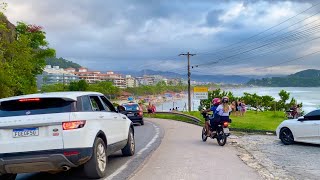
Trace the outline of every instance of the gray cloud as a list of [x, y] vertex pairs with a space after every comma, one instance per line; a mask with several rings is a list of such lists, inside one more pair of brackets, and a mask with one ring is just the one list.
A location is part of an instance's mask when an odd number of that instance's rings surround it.
[[[226, 57], [237, 52], [240, 48], [222, 52], [217, 55], [209, 54], [204, 56], [202, 52], [211, 52], [217, 49], [242, 40], [275, 24], [297, 13], [310, 6], [314, 1], [296, 1], [291, 5], [291, 1], [246, 1], [240, 6], [242, 2], [236, 1], [204, 0], [200, 2], [196, 0], [163, 0], [159, 1], [141, 0], [119, 0], [115, 1], [95, 0], [70, 0], [66, 1], [60, 0], [31, 0], [27, 1], [15, 0], [10, 0], [7, 14], [10, 20], [15, 21], [20, 20], [44, 26], [49, 42], [57, 51], [58, 56], [68, 58], [92, 69], [105, 70], [136, 69], [142, 65], [157, 60], [167, 65], [185, 61], [176, 55], [182, 52], [190, 51], [200, 53], [191, 60], [195, 64]], [[282, 55], [275, 55], [243, 63], [221, 64], [221, 66], [228, 66], [235, 65], [255, 67], [272, 64], [278, 61]], [[296, 51], [301, 52], [308, 47], [283, 52], [291, 55]], [[235, 58], [244, 58], [251, 54], [246, 54]], [[169, 69], [162, 66], [158, 66], [158, 69]], [[238, 7], [239, 12], [235, 13]]]

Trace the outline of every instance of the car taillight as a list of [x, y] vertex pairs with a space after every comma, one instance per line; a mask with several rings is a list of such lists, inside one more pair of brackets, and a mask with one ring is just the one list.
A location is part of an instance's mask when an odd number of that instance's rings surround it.
[[84, 127], [86, 122], [85, 120], [82, 120], [80, 121], [63, 122], [62, 124], [63, 130], [69, 130], [82, 128]]
[[31, 102], [40, 101], [40, 99], [38, 98], [28, 98], [26, 99], [19, 99], [19, 102]]
[[139, 115], [142, 116], [143, 114], [143, 112], [141, 111], [139, 111]]
[[228, 122], [224, 122], [223, 125], [224, 128], [227, 128], [229, 124]]
[[66, 156], [71, 156], [81, 154], [77, 151], [70, 151], [62, 153]]

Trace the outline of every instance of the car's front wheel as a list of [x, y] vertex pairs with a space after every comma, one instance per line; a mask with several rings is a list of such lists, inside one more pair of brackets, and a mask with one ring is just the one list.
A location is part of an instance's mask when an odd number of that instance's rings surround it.
[[18, 174], [6, 174], [4, 175], [0, 175], [0, 179], [3, 180], [15, 180], [17, 175]]
[[122, 150], [122, 154], [125, 156], [130, 156], [134, 155], [135, 151], [135, 141], [133, 132], [132, 128], [130, 128], [128, 136], [127, 144], [126, 145]]
[[290, 129], [288, 128], [282, 128], [279, 135], [280, 135], [280, 140], [284, 143], [282, 144], [289, 145], [294, 143], [294, 137]]
[[84, 165], [84, 171], [85, 175], [89, 178], [97, 179], [102, 178], [106, 176], [106, 172], [107, 160], [108, 160], [107, 155], [106, 146], [104, 142], [101, 138], [96, 138], [93, 148], [93, 154], [90, 160], [85, 164]]

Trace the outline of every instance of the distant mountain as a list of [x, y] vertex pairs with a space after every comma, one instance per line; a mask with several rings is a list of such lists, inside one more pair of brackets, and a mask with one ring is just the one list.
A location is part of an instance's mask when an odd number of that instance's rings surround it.
[[307, 70], [302, 71], [283, 77], [276, 77], [257, 79], [253, 79], [251, 80], [246, 84], [251, 85], [261, 86], [276, 87], [319, 87], [320, 85], [320, 70], [313, 69], [309, 69]]
[[[224, 83], [231, 83], [240, 84], [247, 83], [252, 77], [241, 76], [235, 75], [204, 75], [192, 74], [191, 76], [192, 80], [198, 81], [201, 82], [205, 82]], [[123, 71], [119, 73], [125, 74], [129, 74], [133, 76], [153, 75], [160, 75], [169, 78], [181, 78], [186, 80], [187, 78], [187, 74], [182, 74], [173, 72], [155, 71], [151, 70], [147, 69], [149, 70], [142, 70], [138, 72], [130, 71]]]
[[46, 63], [47, 65], [58, 66], [61, 68], [71, 68], [69, 67], [74, 68], [79, 68], [82, 66], [78, 64], [73, 62], [60, 57], [60, 58], [53, 57], [55, 58], [50, 58], [46, 59]]

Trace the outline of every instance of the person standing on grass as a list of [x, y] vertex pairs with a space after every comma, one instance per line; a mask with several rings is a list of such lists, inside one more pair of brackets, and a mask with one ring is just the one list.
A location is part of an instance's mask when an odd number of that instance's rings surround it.
[[236, 108], [236, 103], [234, 100], [231, 105], [232, 113], [234, 115], [236, 115], [236, 110], [237, 106]]
[[244, 116], [246, 111], [246, 105], [242, 99], [241, 106], [241, 116]]
[[239, 102], [237, 99], [235, 102], [235, 108], [236, 110], [235, 115], [238, 116], [240, 112], [239, 107]]

